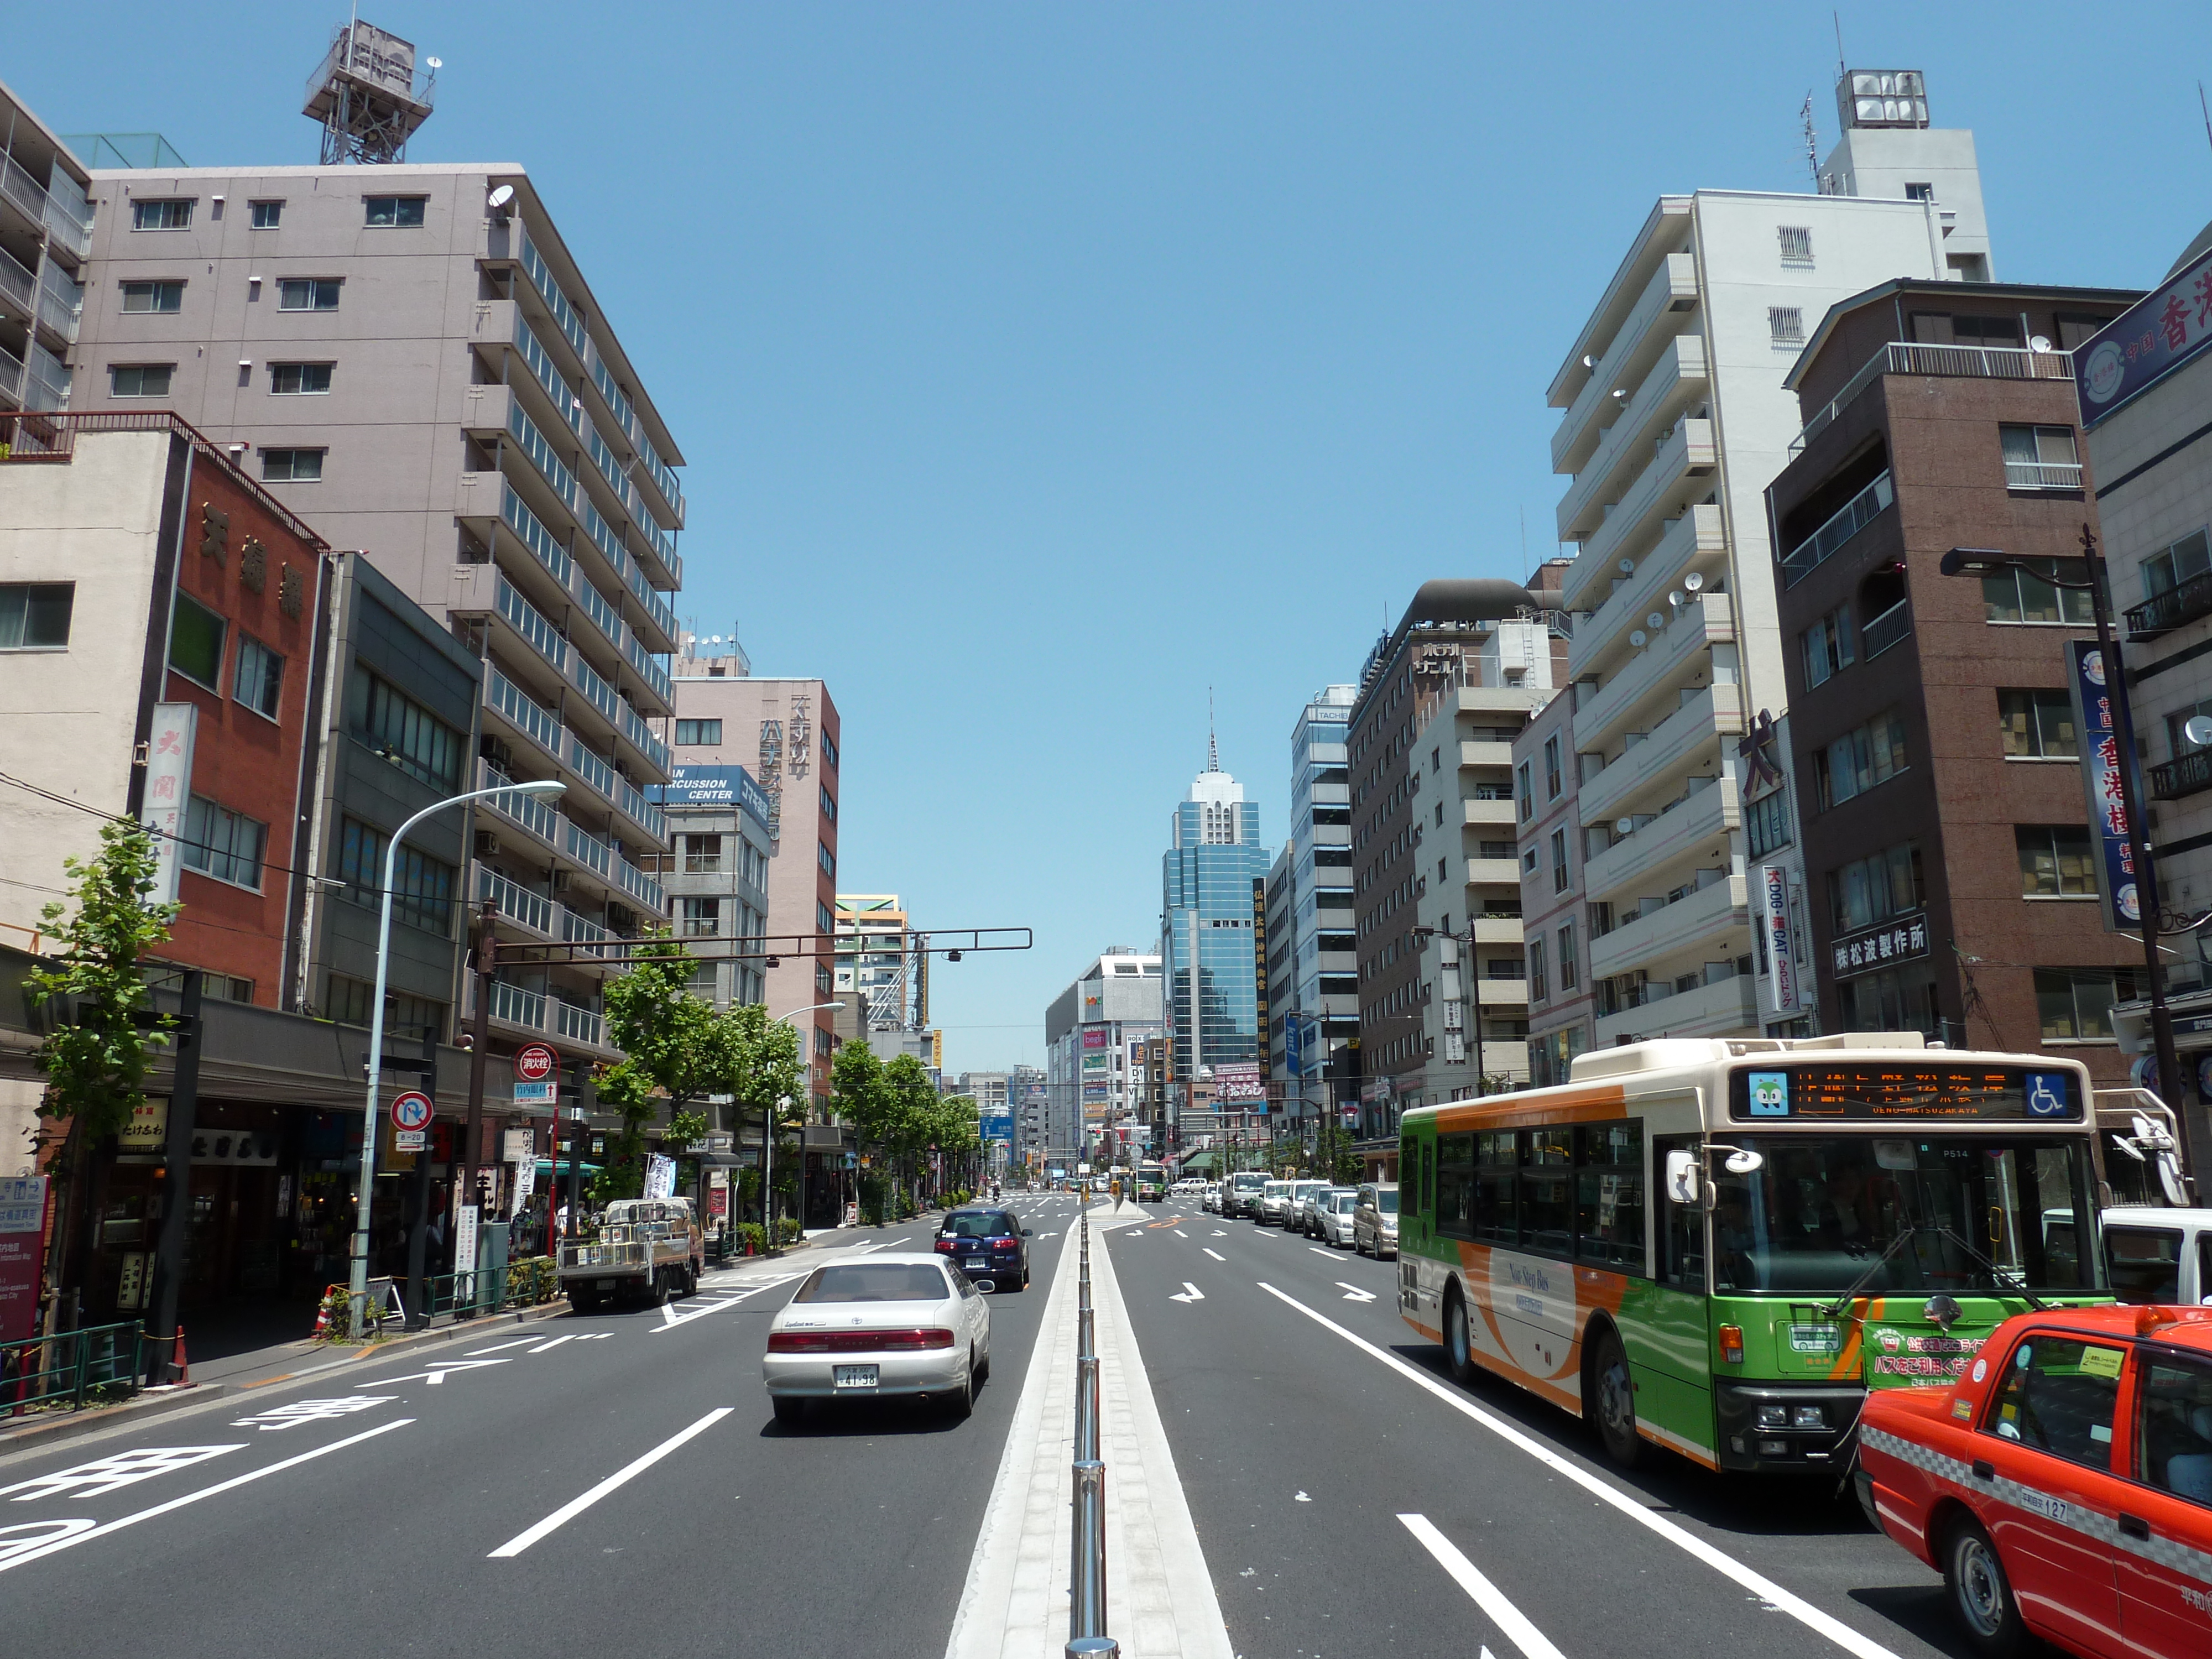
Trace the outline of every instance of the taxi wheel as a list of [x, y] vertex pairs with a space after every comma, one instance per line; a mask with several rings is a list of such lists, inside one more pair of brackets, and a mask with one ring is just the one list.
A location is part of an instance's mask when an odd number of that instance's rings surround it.
[[1455, 1291], [1449, 1296], [1445, 1314], [1445, 1347], [1453, 1377], [1462, 1385], [1472, 1384], [1476, 1369], [1472, 1356], [1469, 1317], [1464, 1299]]
[[1593, 1395], [1591, 1415], [1607, 1456], [1618, 1468], [1632, 1468], [1638, 1462], [1644, 1444], [1637, 1431], [1632, 1379], [1619, 1336], [1608, 1331], [1601, 1340], [1590, 1364], [1589, 1376]]
[[1945, 1583], [1954, 1612], [1977, 1650], [1995, 1659], [2007, 1659], [2021, 1651], [2023, 1639], [2023, 1624], [2003, 1566], [1986, 1532], [1972, 1519], [1961, 1519], [1948, 1534], [1942, 1558]]

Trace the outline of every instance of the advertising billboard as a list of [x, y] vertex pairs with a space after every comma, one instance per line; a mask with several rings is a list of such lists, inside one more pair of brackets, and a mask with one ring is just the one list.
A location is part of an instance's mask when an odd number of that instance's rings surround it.
[[1770, 965], [1771, 1007], [1776, 1012], [1794, 1012], [1797, 1006], [1796, 970], [1790, 924], [1787, 872], [1783, 866], [1771, 865], [1760, 868], [1760, 889], [1763, 902], [1763, 922], [1766, 931]]
[[2107, 931], [2128, 931], [2140, 926], [2141, 911], [2120, 775], [2121, 756], [2100, 649], [2094, 641], [2065, 641], [2069, 690], [2074, 703], [2090, 830]]
[[766, 793], [744, 767], [736, 765], [676, 766], [667, 784], [649, 786], [645, 792], [649, 801], [672, 806], [738, 806], [753, 817], [765, 830], [769, 824], [772, 808]]
[[2212, 252], [2207, 253], [2108, 324], [2072, 353], [2077, 395], [2084, 426], [2091, 428], [2201, 352], [2212, 340]]
[[1082, 1036], [1082, 1047], [1085, 1049], [1103, 1049], [1109, 1046], [1109, 1033], [1104, 1026], [1100, 1026], [1084, 1030]]
[[1258, 1063], [1241, 1063], [1219, 1064], [1213, 1067], [1213, 1096], [1217, 1103], [1264, 1102], [1267, 1095], [1265, 1078]]

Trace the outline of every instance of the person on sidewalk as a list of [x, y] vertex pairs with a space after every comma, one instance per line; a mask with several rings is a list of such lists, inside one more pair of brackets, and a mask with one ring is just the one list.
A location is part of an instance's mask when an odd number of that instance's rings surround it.
[[1117, 1214], [1121, 1206], [1123, 1196], [1121, 1182], [1118, 1175], [1109, 1182], [1109, 1188], [1113, 1199], [1115, 1210]]

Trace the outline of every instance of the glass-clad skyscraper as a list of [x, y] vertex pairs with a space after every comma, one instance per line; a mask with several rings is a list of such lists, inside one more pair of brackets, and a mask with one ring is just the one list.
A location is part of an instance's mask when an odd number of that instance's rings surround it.
[[1174, 1044], [1173, 1074], [1183, 1100], [1219, 1066], [1238, 1064], [1266, 1069], [1265, 1038], [1260, 1028], [1254, 884], [1266, 879], [1271, 856], [1261, 845], [1257, 805], [1244, 800], [1243, 787], [1209, 757], [1209, 766], [1171, 816], [1171, 846], [1164, 856], [1162, 929], [1169, 1029]]

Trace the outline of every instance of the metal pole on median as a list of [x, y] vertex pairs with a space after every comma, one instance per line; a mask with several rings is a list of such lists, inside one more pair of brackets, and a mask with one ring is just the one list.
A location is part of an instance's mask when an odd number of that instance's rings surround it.
[[1073, 1462], [1070, 1631], [1066, 1653], [1073, 1659], [1079, 1655], [1119, 1654], [1118, 1645], [1106, 1636], [1106, 1569], [1103, 1505], [1105, 1465], [1094, 1458]]

